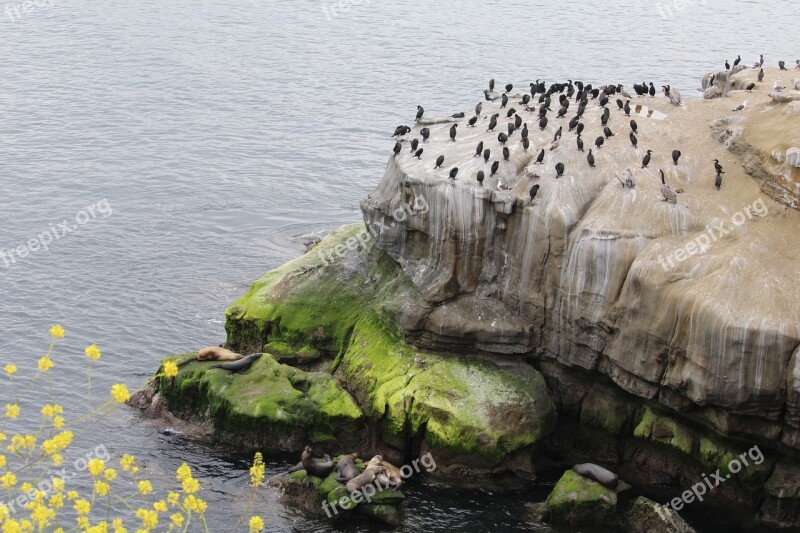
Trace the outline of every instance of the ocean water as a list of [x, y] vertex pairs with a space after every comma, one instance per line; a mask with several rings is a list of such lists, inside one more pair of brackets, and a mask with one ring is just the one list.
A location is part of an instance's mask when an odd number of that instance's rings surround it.
[[[389, 137], [397, 124], [412, 122], [417, 103], [434, 115], [472, 110], [489, 78], [523, 87], [535, 79], [625, 83], [647, 81], [679, 87], [685, 98], [695, 96], [703, 72], [720, 69], [739, 54], [751, 65], [762, 52], [770, 65], [799, 58], [795, 1], [700, 0], [683, 2], [599, 1], [528, 2], [387, 0], [334, 1], [107, 0], [37, 0], [32, 3], [0, 0], [0, 253], [0, 363], [14, 361], [29, 376], [48, 345], [50, 324], [62, 323], [68, 334], [58, 346], [52, 394], [75, 416], [101, 403], [110, 384], [124, 381], [132, 390], [144, 383], [164, 356], [222, 342], [224, 309], [266, 271], [303, 252], [303, 241], [360, 218], [358, 203], [379, 181], [394, 142]], [[245, 509], [248, 459], [232, 450], [161, 434], [136, 413], [123, 408], [79, 436], [76, 451], [104, 448], [113, 456], [135, 452], [162, 491], [171, 472], [184, 461], [197, 470], [213, 508], [211, 530], [230, 532]], [[521, 521], [522, 502], [546, 496], [545, 486], [503, 493], [463, 491], [418, 480], [410, 486], [403, 531], [493, 531], [531, 528]], [[263, 491], [255, 505], [273, 531], [322, 531], [364, 529], [312, 519], [279, 504], [272, 489]], [[83, 347], [96, 342], [104, 353], [92, 370], [94, 392], [88, 397]], [[24, 393], [32, 400], [46, 400], [49, 394], [40, 380]], [[285, 468], [290, 458], [268, 458], [271, 473]], [[12, 389], [0, 379], [0, 406], [12, 399]]]

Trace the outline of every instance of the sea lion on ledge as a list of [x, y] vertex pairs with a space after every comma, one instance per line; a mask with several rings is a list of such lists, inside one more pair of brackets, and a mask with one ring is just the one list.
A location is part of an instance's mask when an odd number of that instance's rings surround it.
[[590, 463], [585, 463], [583, 464], [578, 464], [573, 466], [572, 470], [584, 477], [593, 480], [610, 489], [615, 489], [619, 480], [618, 476], [612, 472], [600, 466]]
[[350, 480], [346, 484], [346, 490], [350, 493], [359, 490], [365, 486], [371, 484], [380, 475], [384, 475], [384, 469], [379, 466], [370, 465], [365, 468], [364, 472]]
[[334, 463], [326, 456], [321, 459], [315, 459], [313, 456], [311, 447], [306, 446], [301, 456], [301, 463], [307, 474], [323, 478], [329, 475], [334, 470]]
[[247, 371], [252, 364], [263, 355], [260, 353], [255, 353], [244, 357], [238, 360], [213, 366], [212, 368], [217, 368], [234, 372]]
[[359, 475], [361, 472], [355, 464], [355, 460], [357, 456], [357, 453], [351, 453], [353, 454], [343, 455], [336, 465], [336, 480], [342, 482], [347, 482]]
[[403, 477], [400, 469], [388, 462], [383, 460], [382, 455], [376, 455], [371, 459], [367, 465], [367, 467], [375, 466], [379, 467], [383, 470], [390, 485], [394, 488], [398, 488], [402, 485]]
[[197, 359], [201, 361], [236, 361], [242, 359], [242, 355], [234, 352], [225, 348], [217, 347], [207, 347], [198, 351]]

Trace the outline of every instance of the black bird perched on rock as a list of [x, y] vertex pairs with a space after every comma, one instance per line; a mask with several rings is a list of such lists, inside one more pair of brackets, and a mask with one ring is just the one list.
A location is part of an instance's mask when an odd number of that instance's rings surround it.
[[557, 173], [556, 178], [557, 178], [563, 175], [565, 168], [564, 164], [560, 162], [556, 164], [555, 168]]
[[717, 173], [721, 173], [723, 172], [723, 168], [718, 159], [715, 159], [714, 162], [715, 170]]
[[484, 96], [486, 101], [492, 101], [492, 97], [490, 95], [490, 91], [488, 90], [484, 90]]
[[458, 124], [453, 124], [450, 129], [450, 137], [451, 141], [455, 142], [456, 139], [457, 129]]
[[503, 94], [501, 98], [501, 104], [500, 109], [505, 108], [508, 103], [508, 96], [505, 94]]
[[632, 131], [630, 134], [630, 140], [631, 142], [633, 147], [636, 148], [638, 143], [638, 140], [636, 136]]
[[595, 159], [592, 153], [592, 150], [590, 149], [588, 154], [587, 156], [587, 160], [589, 164], [590, 167], [595, 167]]
[[500, 161], [494, 161], [492, 165], [491, 166], [491, 172], [490, 176], [492, 176], [496, 173], [499, 168], [500, 163], [498, 162]]
[[528, 130], [527, 123], [525, 123], [521, 131], [521, 135], [523, 139], [527, 139], [528, 137]]
[[484, 172], [482, 171], [478, 171], [476, 178], [479, 184], [482, 186], [485, 176]]
[[746, 90], [750, 92], [756, 87], [756, 84], [751, 82], [746, 86]]
[[609, 127], [605, 126], [603, 131], [606, 138], [610, 138], [610, 137], [614, 136], [613, 132], [611, 131]]
[[522, 123], [522, 119], [520, 115], [516, 115], [515, 118], [514, 123], [515, 129], [517, 129], [521, 127]]
[[392, 137], [401, 136], [411, 131], [410, 127], [403, 125], [399, 125], [396, 129], [393, 134]]
[[514, 108], [510, 108], [507, 112], [506, 118], [510, 118], [512, 116], [516, 113], [516, 109]]
[[539, 126], [541, 131], [542, 131], [546, 128], [548, 121], [547, 117], [542, 117], [539, 122]]
[[563, 127], [560, 126], [558, 130], [555, 133], [553, 141], [554, 142], [559, 139], [560, 139], [562, 135]]
[[584, 150], [584, 144], [582, 139], [580, 135], [577, 138], [577, 150], [583, 152]]
[[522, 140], [522, 144], [525, 151], [527, 151], [530, 145], [530, 142], [528, 138], [526, 137], [525, 136]]
[[504, 160], [508, 161], [509, 160], [510, 152], [509, 148], [504, 146], [503, 151], [503, 156]]
[[727, 59], [725, 61], [725, 68], [726, 70], [730, 70], [731, 67]]
[[475, 106], [475, 113], [476, 117], [481, 115], [482, 110], [483, 104], [484, 103], [480, 102]]
[[545, 154], [545, 150], [546, 149], [542, 148], [535, 162], [535, 164], [541, 164], [543, 161]]
[[571, 131], [576, 128], [579, 123], [579, 117], [575, 116], [570, 120], [568, 125], [569, 127], [569, 131]]
[[738, 65], [741, 61], [741, 56], [739, 55], [737, 55], [737, 59], [734, 61], [733, 65], [734, 67]]
[[720, 189], [722, 182], [722, 176], [721, 174], [725, 172], [718, 171], [716, 174], [715, 181], [715, 186], [717, 190], [721, 190]]
[[419, 140], [417, 139], [413, 139], [411, 142], [411, 152], [415, 152], [417, 149], [419, 144]]
[[400, 153], [402, 149], [402, 145], [400, 142], [396, 142], [396, 143], [393, 149], [394, 154], [394, 158], [395, 157]]
[[451, 118], [463, 118], [465, 117], [465, 113], [464, 112], [460, 112], [452, 115], [451, 114]]
[[585, 127], [584, 124], [579, 122], [576, 127], [576, 132], [578, 136], [580, 136]]
[[475, 156], [480, 156], [483, 151], [484, 144], [483, 141], [480, 141], [477, 146]]
[[505, 86], [506, 92], [506, 94], [511, 92], [511, 91], [513, 88], [513, 84], [510, 84], [510, 83]]
[[675, 166], [676, 165], [677, 167], [678, 161], [681, 155], [681, 151], [677, 150], [673, 150], [672, 153], [672, 158]]
[[759, 81], [757, 82], [763, 82], [764, 76], [764, 72], [762, 67], [759, 72], [757, 80]]
[[638, 126], [635, 120], [631, 120], [630, 122], [630, 126], [633, 132], [636, 133], [638, 129]]
[[631, 109], [630, 104], [630, 100], [625, 101], [624, 110], [626, 116], [630, 116]]
[[785, 62], [781, 60], [781, 61], [778, 62], [779, 68], [781, 70], [787, 70], [785, 66]]
[[459, 171], [458, 167], [453, 167], [449, 173], [449, 178], [451, 179], [455, 179], [458, 172]]
[[640, 168], [648, 168], [646, 167], [650, 164], [652, 150], [647, 150], [647, 152], [645, 156], [642, 161], [642, 167]]
[[507, 126], [508, 136], [510, 137], [516, 129], [514, 124], [513, 123], [509, 123]]
[[414, 157], [421, 159], [421, 156], [424, 150], [425, 149], [420, 148], [420, 149], [416, 151]]
[[601, 124], [604, 126], [606, 126], [609, 120], [609, 115], [603, 114], [601, 117]]
[[483, 155], [484, 161], [487, 162], [490, 157], [491, 152], [490, 151], [488, 148], [484, 150]]
[[649, 93], [650, 97], [654, 97], [656, 93], [656, 90], [653, 84], [653, 82], [650, 82], [649, 85]]
[[419, 131], [423, 139], [423, 142], [426, 142], [430, 135], [430, 129], [426, 127], [427, 128], [423, 128]]
[[617, 98], [619, 99], [616, 99], [616, 103], [617, 103], [619, 109], [621, 110], [624, 108], [624, 104], [622, 100], [622, 99]]
[[503, 145], [508, 141], [508, 136], [504, 133], [501, 132], [498, 136], [498, 140], [502, 146]]
[[524, 95], [523, 95], [521, 103], [524, 105], [526, 105], [530, 102], [531, 98], [531, 95], [527, 94], [526, 94]]
[[605, 107], [608, 103], [609, 99], [604, 93], [604, 95], [600, 97], [599, 104], [601, 107]]
[[474, 116], [470, 118], [468, 122], [468, 126], [473, 127], [474, 127], [477, 121], [478, 117], [479, 116]]
[[443, 163], [445, 158], [444, 155], [441, 155], [437, 157], [436, 163], [434, 169], [441, 167]]
[[424, 109], [422, 106], [418, 105], [417, 108], [416, 119], [414, 120], [418, 121], [421, 119], [424, 113]]
[[536, 185], [533, 185], [529, 192], [530, 198], [532, 200], [536, 197], [540, 186], [539, 184], [534, 184]]
[[490, 79], [489, 84], [489, 91], [494, 91], [495, 85], [495, 81], [494, 79]]
[[595, 145], [597, 149], [600, 149], [604, 143], [604, 137], [602, 136], [598, 136], [595, 141]]
[[559, 110], [557, 114], [557, 118], [561, 118], [565, 116], [568, 111], [568, 107], [566, 107], [562, 106]]
[[490, 123], [488, 128], [487, 131], [493, 131], [497, 124], [497, 120], [499, 116], [499, 114], [495, 113], [497, 114], [492, 115], [490, 119]]

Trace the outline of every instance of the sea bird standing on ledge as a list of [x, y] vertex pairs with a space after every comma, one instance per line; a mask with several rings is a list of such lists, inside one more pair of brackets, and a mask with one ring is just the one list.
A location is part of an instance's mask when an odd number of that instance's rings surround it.
[[645, 156], [642, 161], [642, 169], [647, 168], [648, 164], [650, 163], [652, 150], [647, 150], [647, 152]]

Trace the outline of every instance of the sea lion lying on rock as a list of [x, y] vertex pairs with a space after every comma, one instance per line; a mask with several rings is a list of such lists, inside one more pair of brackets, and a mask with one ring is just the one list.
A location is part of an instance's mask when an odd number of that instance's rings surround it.
[[345, 483], [358, 476], [361, 472], [355, 464], [355, 460], [357, 456], [357, 453], [351, 453], [353, 454], [343, 455], [336, 465], [336, 480]]
[[213, 366], [212, 368], [217, 368], [234, 372], [247, 371], [256, 360], [262, 357], [262, 353], [258, 353], [249, 355], [237, 360]]
[[198, 351], [197, 359], [201, 361], [236, 361], [242, 359], [242, 355], [221, 347], [207, 347]]
[[388, 462], [383, 460], [382, 455], [376, 455], [371, 459], [367, 465], [367, 467], [373, 466], [380, 467], [383, 471], [388, 481], [388, 485], [390, 485], [396, 489], [400, 487], [403, 481], [403, 477], [400, 469]]
[[380, 476], [385, 476], [384, 469], [379, 466], [369, 465], [365, 468], [364, 472], [353, 478], [346, 483], [346, 490], [350, 493], [357, 491], [366, 486], [372, 483]]
[[619, 481], [618, 476], [612, 472], [600, 466], [590, 463], [583, 464], [578, 464], [573, 466], [572, 470], [578, 474], [586, 478], [591, 479], [610, 489], [615, 489]]

